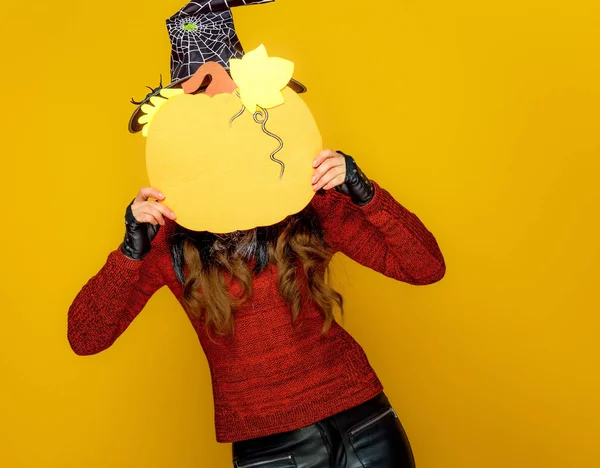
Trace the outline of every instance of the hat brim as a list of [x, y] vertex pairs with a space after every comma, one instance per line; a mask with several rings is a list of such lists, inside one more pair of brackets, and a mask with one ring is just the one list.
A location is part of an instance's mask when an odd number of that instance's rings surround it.
[[[151, 96], [149, 96], [140, 103], [132, 115], [130, 119], [128, 128], [131, 133], [138, 133], [143, 129], [143, 125], [138, 122], [139, 118], [143, 115], [142, 106], [150, 101]], [[302, 83], [292, 78], [287, 86], [298, 94], [306, 93], [307, 89]], [[181, 88], [183, 83], [192, 77], [190, 76], [172, 82], [168, 85], [163, 87], [162, 89]], [[212, 78], [208, 75], [196, 93], [204, 92], [210, 83]], [[229, 73], [229, 69], [225, 71]]]

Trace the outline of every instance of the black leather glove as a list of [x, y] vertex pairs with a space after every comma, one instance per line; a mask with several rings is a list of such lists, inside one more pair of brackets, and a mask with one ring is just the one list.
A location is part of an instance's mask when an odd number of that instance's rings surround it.
[[148, 253], [151, 247], [151, 242], [158, 232], [161, 226], [160, 224], [154, 225], [150, 223], [138, 222], [133, 215], [131, 206], [135, 200], [135, 197], [126, 209], [125, 218], [126, 231], [123, 242], [120, 247], [122, 252], [128, 257], [134, 260], [142, 260], [144, 256]]
[[353, 157], [345, 154], [341, 151], [336, 151], [345, 157], [346, 165], [346, 177], [344, 183], [334, 188], [337, 191], [350, 197], [353, 203], [360, 206], [363, 206], [370, 202], [374, 195], [374, 187], [372, 183], [358, 167]]

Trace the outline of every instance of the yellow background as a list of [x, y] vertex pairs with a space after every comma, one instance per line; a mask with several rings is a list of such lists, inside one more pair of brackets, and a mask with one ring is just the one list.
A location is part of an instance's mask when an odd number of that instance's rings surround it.
[[[364, 171], [421, 218], [438, 240], [447, 260], [447, 276], [439, 283], [422, 288], [395, 282], [341, 258], [337, 260], [338, 281], [348, 303], [345, 325], [365, 349], [409, 435], [419, 468], [599, 467], [600, 422], [598, 256], [598, 170], [600, 114], [600, 7], [593, 1], [367, 1], [280, 0], [275, 4], [236, 9], [235, 17], [246, 51], [264, 42], [272, 53], [296, 62], [296, 77], [310, 87], [306, 97], [328, 145], [355, 155]], [[181, 1], [27, 2], [12, 1], [4, 3], [0, 20], [3, 209], [0, 350], [0, 467], [229, 467], [230, 445], [215, 443], [208, 367], [193, 331], [172, 295], [163, 288], [111, 349], [89, 358], [74, 355], [66, 339], [66, 312], [74, 296], [122, 239], [124, 208], [146, 182], [142, 137], [126, 133], [132, 97], [141, 98], [162, 72], [168, 82], [169, 43], [163, 20], [183, 5]]]

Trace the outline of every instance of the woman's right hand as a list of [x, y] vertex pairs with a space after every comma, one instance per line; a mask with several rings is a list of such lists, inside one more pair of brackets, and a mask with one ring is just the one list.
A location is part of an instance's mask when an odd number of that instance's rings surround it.
[[[132, 214], [138, 223], [149, 223], [156, 226], [157, 224], [164, 225], [164, 216], [174, 220], [176, 218], [173, 212], [165, 205], [156, 201], [159, 200], [164, 200], [165, 196], [157, 189], [150, 187], [141, 188], [131, 205]], [[154, 198], [155, 200], [149, 200], [149, 198]]]
[[[176, 216], [167, 206], [158, 202], [165, 199], [165, 196], [157, 189], [150, 187], [145, 187], [139, 190], [137, 195], [128, 206], [126, 210], [125, 217], [126, 231], [124, 240], [120, 247], [123, 253], [128, 257], [135, 260], [141, 260], [149, 251], [151, 246], [151, 242], [158, 232], [161, 226], [165, 224], [165, 217], [175, 220]], [[156, 200], [148, 200], [153, 197]]]

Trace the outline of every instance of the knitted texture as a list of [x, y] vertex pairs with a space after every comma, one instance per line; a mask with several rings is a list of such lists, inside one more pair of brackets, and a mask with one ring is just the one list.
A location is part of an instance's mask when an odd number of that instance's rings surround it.
[[[377, 395], [383, 387], [360, 345], [335, 321], [326, 336], [320, 336], [325, 318], [305, 294], [302, 303], [301, 321], [293, 325], [289, 307], [278, 292], [277, 268], [271, 265], [254, 277], [254, 293], [234, 314], [236, 328], [234, 337], [213, 337], [213, 343], [206, 334], [202, 314], [199, 318], [191, 314], [187, 315], [198, 336], [208, 360], [212, 381], [216, 438], [218, 442], [233, 442], [300, 428], [357, 405]], [[445, 275], [445, 262], [436, 240], [417, 217], [400, 204], [385, 190], [374, 182], [375, 196], [365, 207], [354, 205], [347, 196], [332, 190], [317, 194], [311, 202], [323, 226], [325, 237], [335, 252], [341, 252], [363, 265], [394, 279], [416, 285], [430, 284], [439, 280]], [[68, 339], [74, 352], [80, 355], [91, 355], [107, 349], [125, 330], [157, 290], [166, 285], [183, 306], [182, 288], [175, 275], [168, 247], [168, 238], [176, 224], [167, 219], [152, 243], [151, 251], [140, 261], [127, 258], [119, 248], [109, 253], [106, 263], [81, 289], [68, 311]], [[226, 276], [228, 289], [236, 296], [240, 291], [240, 285]]]

